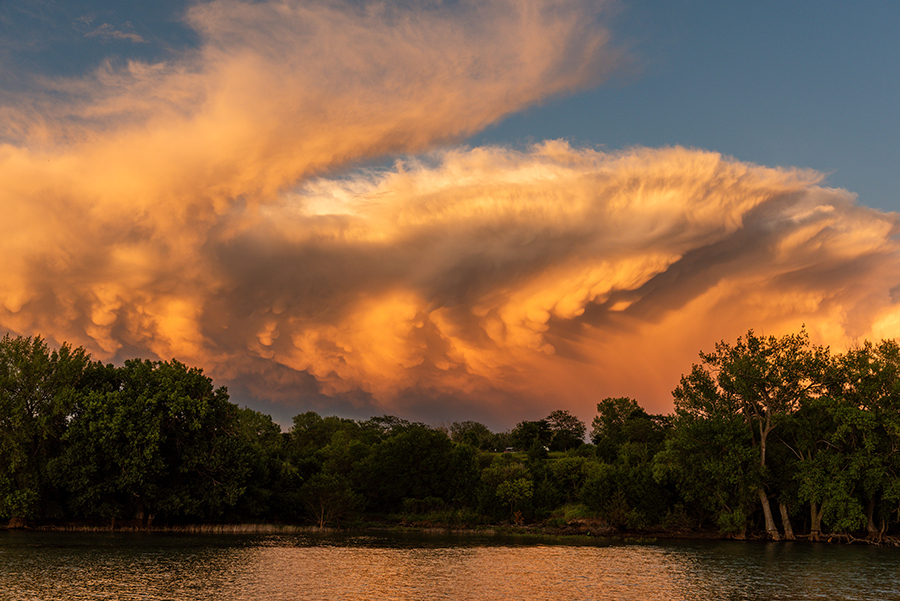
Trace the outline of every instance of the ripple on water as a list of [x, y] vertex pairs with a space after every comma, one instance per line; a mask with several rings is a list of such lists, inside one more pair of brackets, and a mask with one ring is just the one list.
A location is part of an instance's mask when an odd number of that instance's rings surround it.
[[890, 549], [798, 544], [776, 544], [692, 541], [639, 545], [588, 546], [584, 545], [493, 544], [459, 538], [347, 537], [193, 535], [7, 533], [0, 536], [0, 599], [78, 601], [84, 599], [233, 601], [254, 600], [343, 600], [376, 599], [404, 601], [435, 599], [480, 600], [542, 599], [552, 601], [625, 599], [658, 600], [757, 599], [900, 599], [900, 552]]

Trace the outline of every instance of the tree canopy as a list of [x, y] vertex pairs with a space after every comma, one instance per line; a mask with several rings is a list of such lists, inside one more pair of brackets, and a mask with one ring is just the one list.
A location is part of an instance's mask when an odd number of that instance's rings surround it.
[[64, 344], [55, 349], [39, 337], [4, 337], [0, 342], [0, 513], [13, 527], [35, 522], [71, 521], [147, 527], [163, 523], [265, 520], [335, 526], [357, 518], [448, 525], [543, 523], [561, 525], [573, 520], [608, 530], [678, 531], [709, 527], [739, 539], [760, 533], [773, 539], [900, 541], [900, 348], [896, 341], [865, 342], [840, 354], [811, 344], [805, 331], [781, 337], [747, 334], [704, 353], [673, 390], [674, 414], [650, 415], [634, 398], [614, 397], [598, 400], [587, 444], [585, 423], [563, 408], [537, 420], [522, 420], [510, 431], [496, 433], [477, 421], [460, 421], [442, 429], [388, 414], [360, 420], [300, 411], [286, 432], [266, 414], [238, 406], [200, 370], [176, 361], [127, 360], [120, 367], [93, 362], [84, 350]]

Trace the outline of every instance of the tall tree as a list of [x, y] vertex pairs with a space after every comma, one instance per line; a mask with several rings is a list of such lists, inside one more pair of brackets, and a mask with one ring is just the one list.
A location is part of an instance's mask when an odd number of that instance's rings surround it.
[[663, 449], [653, 459], [653, 476], [660, 483], [673, 483], [699, 525], [710, 518], [722, 532], [737, 538], [745, 538], [749, 511], [755, 496], [755, 489], [760, 485], [760, 473], [757, 456], [752, 446], [750, 432], [741, 416], [733, 412], [727, 406], [717, 410], [714, 404], [708, 404], [705, 411], [687, 411], [679, 408], [673, 422], [673, 427]]
[[605, 398], [597, 404], [598, 415], [594, 417], [592, 424], [591, 439], [596, 447], [596, 453], [601, 460], [611, 463], [615, 461], [622, 446], [628, 443], [640, 443], [648, 445], [652, 452], [656, 451], [661, 444], [670, 425], [667, 417], [660, 415], [650, 415], [632, 399], [627, 397]]
[[117, 519], [132, 518], [147, 525], [158, 512], [170, 516], [217, 517], [243, 494], [245, 480], [251, 468], [242, 436], [238, 408], [229, 402], [225, 388], [214, 389], [211, 380], [198, 369], [189, 368], [177, 361], [163, 362], [131, 360], [118, 370], [119, 383], [114, 390], [90, 393], [78, 404], [67, 435], [66, 472], [74, 503], [86, 515]]
[[449, 429], [451, 440], [457, 443], [466, 444], [480, 450], [489, 451], [497, 449], [497, 436], [486, 426], [480, 422], [472, 421], [464, 421], [462, 422], [453, 422]]
[[[837, 432], [847, 446], [848, 463], [859, 475], [857, 488], [859, 497], [864, 500], [866, 528], [870, 537], [877, 537], [884, 530], [888, 515], [894, 511], [900, 511], [900, 345], [894, 340], [883, 340], [876, 345], [866, 341], [863, 345], [849, 350], [838, 361], [838, 391], [844, 400], [842, 417]], [[881, 521], [880, 527], [876, 522], [876, 517]]]
[[12, 525], [19, 525], [28, 517], [42, 517], [49, 513], [56, 513], [47, 506], [54, 487], [48, 466], [61, 452], [60, 441], [66, 429], [76, 397], [80, 393], [90, 361], [84, 350], [64, 344], [58, 349], [52, 351], [41, 337], [11, 337], [7, 333], [0, 342], [0, 459], [0, 515], [9, 517]]
[[719, 342], [713, 353], [700, 353], [702, 364], [693, 366], [691, 375], [683, 378], [674, 393], [676, 408], [688, 412], [701, 412], [710, 395], [718, 397], [731, 405], [743, 418], [750, 431], [762, 478], [757, 494], [764, 515], [766, 530], [772, 539], [779, 540], [781, 536], [775, 524], [766, 487], [767, 449], [771, 434], [781, 418], [796, 410], [807, 398], [818, 396], [824, 390], [824, 377], [829, 362], [827, 349], [811, 345], [805, 329], [799, 333], [781, 337], [756, 335], [751, 329], [745, 337], [739, 337], [736, 343]]
[[545, 447], [549, 447], [553, 434], [549, 424], [546, 420], [538, 420], [536, 421], [525, 421], [519, 422], [510, 434], [510, 438], [513, 444], [520, 450], [541, 449]]
[[374, 510], [391, 511], [399, 509], [404, 499], [424, 499], [430, 497], [450, 502], [460, 497], [472, 496], [470, 491], [462, 490], [461, 486], [476, 486], [475, 454], [454, 453], [456, 446], [445, 433], [426, 426], [411, 425], [398, 429], [393, 429], [396, 433], [373, 446], [362, 467], [365, 471], [368, 503]]
[[584, 443], [584, 438], [586, 431], [586, 424], [567, 410], [555, 410], [549, 414], [545, 420], [548, 424], [552, 434], [550, 445], [550, 450], [559, 451], [565, 451], [569, 449], [577, 447]]

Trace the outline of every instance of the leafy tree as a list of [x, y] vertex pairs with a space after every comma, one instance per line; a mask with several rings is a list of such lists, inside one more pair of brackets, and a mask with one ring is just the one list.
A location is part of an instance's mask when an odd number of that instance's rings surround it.
[[85, 514], [120, 519], [130, 516], [147, 525], [158, 512], [173, 516], [216, 517], [235, 504], [244, 491], [246, 479], [251, 470], [248, 458], [242, 455], [242, 446], [238, 430], [238, 408], [230, 403], [225, 388], [214, 389], [211, 381], [199, 369], [187, 367], [177, 361], [165, 362], [131, 360], [118, 370], [119, 384], [115, 390], [87, 394], [78, 405], [65, 438], [68, 444], [63, 464], [75, 506]]
[[656, 452], [661, 446], [670, 425], [667, 416], [649, 415], [632, 399], [627, 397], [605, 398], [597, 405], [598, 413], [592, 423], [591, 439], [595, 446], [598, 457], [607, 462], [615, 462], [621, 447], [627, 443], [638, 443], [646, 445], [652, 452]]
[[[384, 436], [382, 428], [369, 423], [362, 425], [353, 420], [334, 416], [322, 417], [312, 410], [295, 416], [293, 420], [293, 426], [286, 438], [287, 471], [296, 483], [301, 483], [323, 469], [325, 461], [344, 463], [361, 456], [361, 449], [369, 447]], [[340, 467], [332, 465], [328, 470], [349, 477], [352, 466]], [[352, 451], [345, 447], [352, 444]], [[340, 456], [346, 457], [343, 461]]]
[[835, 506], [829, 500], [839, 497], [846, 498], [848, 484], [851, 490], [855, 485], [847, 480], [847, 474], [843, 468], [843, 450], [836, 447], [837, 422], [845, 412], [840, 408], [846, 401], [840, 396], [826, 395], [805, 400], [799, 409], [779, 422], [780, 438], [793, 456], [794, 461], [782, 461], [782, 471], [788, 474], [792, 481], [781, 484], [782, 491], [795, 496], [798, 501], [810, 505], [810, 540], [820, 541], [823, 516], [828, 505], [830, 517], [834, 515]]
[[579, 446], [584, 443], [584, 438], [586, 431], [586, 427], [583, 421], [579, 419], [566, 410], [554, 410], [545, 420], [548, 424], [552, 435], [550, 445], [550, 450], [557, 451], [565, 451]]
[[545, 420], [540, 420], [536, 421], [525, 421], [519, 422], [510, 434], [510, 439], [515, 447], [522, 450], [529, 450], [536, 447], [539, 448], [549, 447], [553, 435], [549, 423]]
[[595, 422], [595, 438], [600, 442], [597, 455], [604, 462], [599, 465], [592, 466], [581, 490], [582, 501], [591, 509], [602, 514], [611, 525], [619, 527], [642, 528], [660, 520], [665, 512], [669, 496], [667, 488], [654, 479], [652, 462], [654, 455], [660, 448], [664, 433], [655, 416], [650, 416], [631, 399], [609, 399], [599, 405], [600, 414]]
[[301, 489], [301, 497], [308, 510], [315, 520], [319, 528], [324, 528], [327, 523], [344, 517], [362, 505], [362, 497], [352, 490], [349, 481], [340, 475], [323, 472], [320, 472], [308, 480]]
[[475, 454], [468, 454], [468, 464], [453, 455], [455, 446], [443, 432], [424, 426], [414, 425], [400, 429], [397, 433], [374, 445], [362, 468], [366, 478], [367, 499], [375, 510], [392, 511], [400, 508], [404, 499], [423, 499], [427, 497], [435, 497], [449, 502], [461, 494], [466, 495], [467, 491], [457, 488], [466, 481], [459, 473], [473, 475]]
[[277, 508], [280, 496], [287, 492], [282, 489], [285, 463], [283, 438], [281, 428], [270, 416], [248, 408], [240, 408], [235, 413], [234, 431], [237, 438], [237, 459], [248, 467], [244, 493], [239, 497], [233, 513], [236, 519], [246, 518], [279, 517]]
[[372, 444], [364, 437], [358, 437], [358, 431], [349, 428], [335, 432], [328, 444], [316, 453], [316, 457], [321, 461], [322, 469], [331, 473], [340, 474], [352, 479], [358, 466], [363, 463], [371, 452]]
[[515, 516], [515, 522], [521, 522], [521, 511], [516, 517], [516, 508], [520, 506], [526, 501], [532, 498], [534, 493], [534, 483], [525, 477], [502, 481], [498, 486], [496, 490], [497, 497], [504, 503], [509, 504], [511, 513]]
[[598, 415], [592, 420], [591, 441], [596, 447], [598, 456], [605, 461], [610, 462], [614, 461], [618, 447], [625, 441], [626, 437], [624, 430], [626, 421], [635, 413], [645, 413], [635, 400], [628, 397], [610, 397], [604, 399], [597, 404]]
[[475, 449], [468, 445], [454, 445], [449, 457], [449, 462], [447, 466], [447, 500], [451, 501], [460, 506], [471, 506], [476, 503], [480, 472], [478, 468], [478, 455]]
[[829, 362], [827, 349], [811, 346], [805, 331], [779, 338], [756, 336], [752, 330], [734, 344], [719, 341], [713, 353], [700, 353], [702, 364], [693, 366], [691, 375], [683, 378], [674, 393], [676, 408], [684, 412], [703, 414], [712, 398], [718, 397], [715, 402], [720, 405], [729, 404], [735, 414], [740, 414], [751, 431], [751, 445], [757, 455], [761, 478], [756, 492], [764, 515], [766, 530], [771, 538], [777, 540], [781, 538], [773, 518], [767, 490], [767, 451], [770, 435], [781, 419], [796, 410], [806, 399], [821, 394], [824, 384], [824, 375]]
[[[869, 342], [850, 350], [837, 361], [836, 382], [832, 382], [832, 390], [839, 393], [844, 402], [834, 406], [832, 412], [836, 427], [832, 441], [835, 447], [842, 450], [845, 479], [852, 473], [855, 481], [855, 489], [852, 494], [845, 489], [843, 507], [854, 514], [856, 518], [846, 520], [847, 526], [864, 522], [870, 537], [879, 537], [885, 529], [890, 514], [900, 510], [900, 430], [900, 347], [895, 340], [883, 340], [877, 345]], [[880, 528], [876, 523], [876, 516], [882, 524]], [[826, 522], [830, 512], [826, 509]]]
[[565, 497], [566, 502], [576, 502], [591, 468], [596, 465], [596, 461], [591, 461], [583, 457], [566, 457], [552, 463], [550, 468], [557, 487]]
[[688, 503], [699, 524], [709, 517], [722, 532], [738, 538], [745, 538], [748, 515], [760, 477], [758, 458], [752, 446], [751, 436], [741, 416], [728, 410], [728, 403], [724, 403], [725, 408], [707, 404], [705, 412], [696, 412], [679, 409], [673, 421], [673, 427], [663, 449], [653, 459], [653, 477], [660, 483], [672, 482], [684, 501]]
[[60, 441], [66, 429], [72, 409], [87, 379], [86, 373], [91, 369], [89, 357], [81, 347], [74, 349], [65, 344], [52, 352], [41, 337], [12, 337], [7, 333], [0, 342], [0, 466], [0, 514], [10, 518], [12, 525], [20, 525], [27, 517], [42, 517], [63, 511], [58, 500], [54, 509], [49, 506], [58, 494], [50, 473], [50, 465], [61, 452]]
[[461, 444], [466, 444], [482, 451], [488, 451], [497, 449], [497, 436], [487, 428], [484, 424], [474, 421], [465, 421], [461, 422], [453, 422], [449, 429], [451, 441]]
[[293, 425], [288, 436], [293, 453], [300, 457], [311, 458], [318, 451], [330, 443], [333, 437], [337, 432], [346, 430], [357, 431], [361, 428], [355, 421], [335, 416], [321, 417], [317, 412], [309, 411], [298, 415], [293, 418]]
[[[531, 494], [518, 497], [513, 501], [511, 497], [512, 492], [518, 489], [516, 485], [503, 483], [524, 480], [533, 482], [534, 478], [528, 468], [519, 461], [511, 454], [502, 454], [494, 457], [490, 466], [481, 471], [481, 480], [483, 485], [481, 503], [481, 508], [483, 512], [499, 517], [503, 516], [506, 511], [506, 506], [513, 502], [519, 506], [521, 510], [529, 510], [527, 503], [534, 494], [534, 484], [531, 488]], [[515, 504], [509, 509], [515, 512]], [[501, 486], [504, 493], [500, 494]]]

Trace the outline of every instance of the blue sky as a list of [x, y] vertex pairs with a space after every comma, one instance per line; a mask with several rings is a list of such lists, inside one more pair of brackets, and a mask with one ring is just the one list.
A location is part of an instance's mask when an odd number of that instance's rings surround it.
[[862, 204], [888, 211], [900, 211], [900, 34], [900, 2], [781, 1], [729, 2], [691, 0], [669, 1], [637, 0], [623, 3], [622, 13], [612, 21], [611, 29], [620, 43], [629, 47], [636, 62], [634, 71], [596, 89], [548, 103], [512, 117], [476, 137], [474, 142], [510, 143], [561, 137], [579, 143], [616, 149], [636, 145], [652, 146], [680, 145], [711, 150], [763, 165], [810, 168], [829, 173], [827, 184], [857, 193]]
[[[527, 144], [546, 139], [564, 138], [575, 144], [617, 149], [635, 145], [652, 146], [680, 145], [711, 150], [763, 165], [812, 168], [829, 174], [827, 184], [857, 193], [862, 204], [887, 211], [900, 211], [900, 48], [900, 3], [888, 0], [856, 2], [811, 0], [736, 2], [707, 0], [626, 0], [607, 21], [617, 44], [628, 49], [634, 64], [600, 87], [545, 101], [542, 105], [513, 115], [467, 140], [471, 144]], [[28, 73], [77, 75], [109, 57], [164, 60], [179, 50], [197, 45], [197, 35], [179, 20], [187, 4], [184, 0], [161, 0], [153, 2], [20, 0], [0, 4], [4, 79]], [[143, 41], [114, 37], [111, 33], [138, 35]]]

